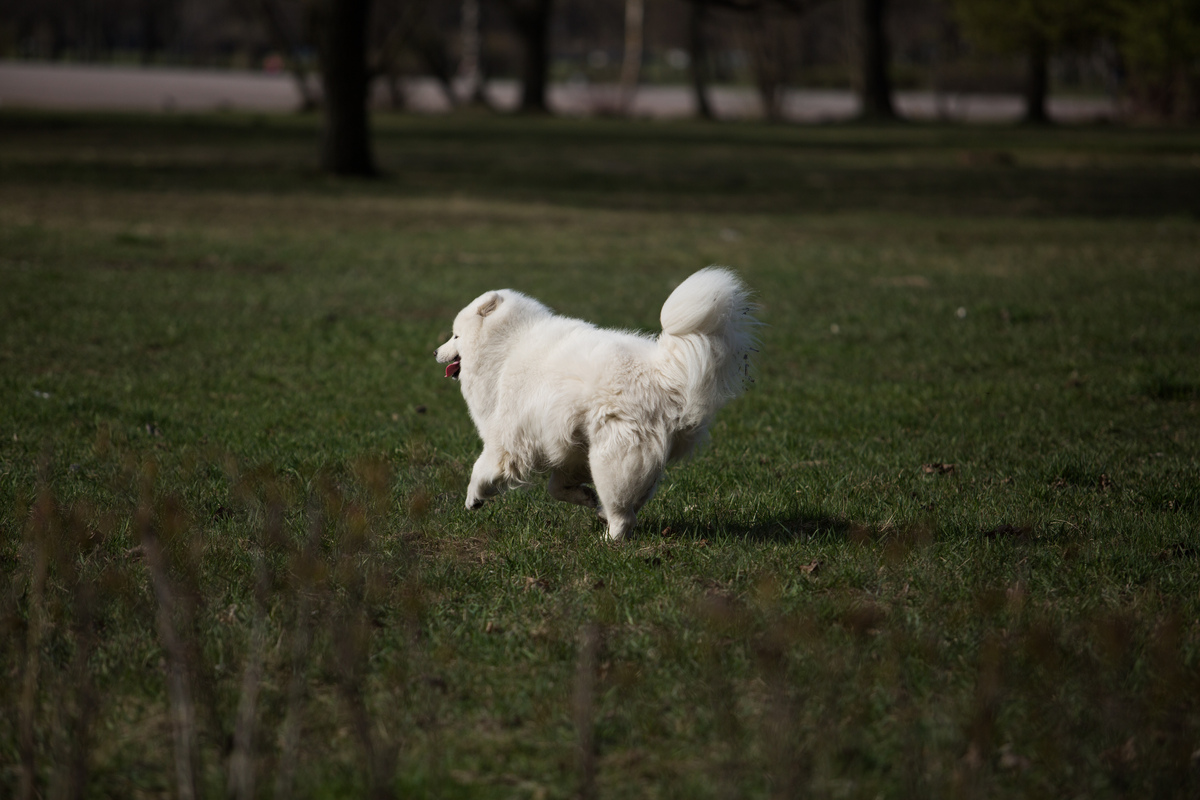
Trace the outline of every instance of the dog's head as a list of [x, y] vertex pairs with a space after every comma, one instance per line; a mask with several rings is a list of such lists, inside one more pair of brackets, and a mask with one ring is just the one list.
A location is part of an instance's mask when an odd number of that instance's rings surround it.
[[445, 376], [458, 380], [464, 361], [470, 366], [474, 363], [473, 359], [483, 335], [484, 324], [489, 316], [493, 315], [504, 301], [504, 296], [499, 292], [492, 291], [482, 295], [458, 313], [454, 321], [451, 338], [434, 351], [438, 363], [448, 363]]

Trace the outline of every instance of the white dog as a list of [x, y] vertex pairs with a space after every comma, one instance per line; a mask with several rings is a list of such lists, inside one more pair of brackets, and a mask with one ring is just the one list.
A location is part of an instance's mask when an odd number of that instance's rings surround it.
[[666, 464], [689, 454], [704, 438], [715, 413], [742, 390], [749, 376], [755, 321], [748, 291], [730, 270], [711, 267], [695, 273], [675, 289], [661, 310], [662, 333], [655, 339], [642, 334], [600, 329], [586, 322], [557, 315], [537, 301], [508, 288], [483, 294], [456, 315], [451, 339], [436, 350], [437, 361], [449, 364], [445, 375], [460, 380], [463, 394], [484, 446], [473, 468], [465, 506], [473, 510], [504, 488], [526, 482], [532, 473], [550, 471], [548, 491], [556, 499], [594, 508], [607, 523], [609, 540], [621, 540], [635, 525], [638, 511], [651, 498]]

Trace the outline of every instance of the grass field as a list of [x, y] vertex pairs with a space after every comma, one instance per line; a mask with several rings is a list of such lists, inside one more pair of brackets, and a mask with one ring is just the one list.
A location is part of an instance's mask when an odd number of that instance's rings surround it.
[[[316, 124], [307, 118], [64, 116], [0, 113], [0, 563], [7, 597], [0, 609], [0, 795], [288, 797], [1200, 797], [1200, 132], [1119, 129], [784, 127], [448, 117], [376, 119], [381, 180], [353, 183], [315, 172]], [[588, 512], [554, 503], [539, 484], [469, 513], [461, 505], [478, 442], [459, 393], [432, 356], [459, 307], [485, 289], [511, 286], [599, 324], [656, 331], [660, 303], [689, 272], [712, 263], [734, 266], [757, 291], [765, 324], [755, 387], [720, 414], [708, 449], [669, 471], [631, 541], [612, 547]]]

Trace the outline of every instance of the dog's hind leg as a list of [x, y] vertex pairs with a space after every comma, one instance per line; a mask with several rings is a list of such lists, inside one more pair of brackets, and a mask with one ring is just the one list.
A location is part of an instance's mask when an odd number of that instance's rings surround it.
[[596, 492], [590, 487], [583, 485], [583, 481], [588, 479], [586, 473], [582, 475], [575, 471], [563, 469], [554, 469], [551, 473], [547, 487], [549, 493], [554, 499], [591, 508], [595, 508], [600, 504]]
[[665, 457], [655, 447], [635, 444], [614, 437], [606, 442], [594, 440], [590, 454], [590, 464], [593, 480], [608, 527], [608, 538], [612, 541], [620, 541], [635, 527], [639, 509], [652, 497], [664, 465]]
[[474, 464], [466, 498], [466, 507], [471, 510], [478, 509], [483, 505], [485, 500], [499, 493], [505, 482], [505, 478], [501, 462], [502, 453], [486, 446]]

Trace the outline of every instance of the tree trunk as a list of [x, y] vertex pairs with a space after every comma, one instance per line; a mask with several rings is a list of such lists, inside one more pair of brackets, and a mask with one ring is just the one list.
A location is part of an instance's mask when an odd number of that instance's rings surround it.
[[274, 46], [280, 51], [288, 70], [292, 77], [301, 101], [300, 110], [307, 112], [317, 108], [318, 103], [308, 82], [308, 75], [298, 54], [299, 49], [288, 30], [287, 24], [273, 0], [259, 0], [259, 8], [265, 22]]
[[153, 63], [154, 56], [159, 47], [159, 29], [160, 25], [158, 4], [148, 2], [142, 4], [141, 13], [142, 39], [140, 57], [140, 61], [143, 66]]
[[547, 93], [550, 47], [549, 37], [553, 0], [506, 0], [505, 4], [508, 9], [524, 48], [522, 68], [522, 91], [519, 110], [524, 113], [548, 113]]
[[689, 16], [688, 27], [692, 87], [696, 102], [697, 112], [702, 119], [711, 121], [717, 119], [708, 98], [708, 56], [705, 29], [708, 13], [708, 0], [692, 0], [690, 4], [691, 12]]
[[779, 32], [769, 17], [769, 11], [765, 8], [759, 8], [754, 14], [752, 29], [753, 51], [755, 70], [755, 80], [759, 91], [765, 119], [772, 123], [783, 122], [783, 93], [786, 68], [784, 50], [788, 43], [779, 41]]
[[889, 50], [885, 27], [887, 0], [858, 0], [860, 15], [860, 49], [862, 118], [870, 120], [895, 120], [896, 115], [892, 101], [892, 88], [888, 70], [889, 62]]
[[450, 55], [446, 52], [445, 41], [440, 37], [428, 31], [422, 31], [417, 35], [414, 47], [428, 71], [436, 80], [450, 109], [457, 109], [459, 103], [454, 86], [454, 68]]
[[479, 0], [463, 0], [461, 12], [461, 55], [458, 72], [458, 77], [463, 87], [463, 95], [467, 103], [475, 103], [483, 94], [482, 77], [482, 45]]
[[367, 64], [367, 28], [370, 0], [329, 0], [326, 7], [325, 28], [321, 56], [322, 82], [324, 90], [324, 125], [321, 144], [321, 169], [338, 175], [353, 176], [374, 176], [376, 172], [371, 150], [367, 104], [368, 76]]
[[1048, 84], [1048, 69], [1049, 51], [1048, 44], [1044, 37], [1035, 35], [1031, 41], [1028, 53], [1029, 63], [1024, 95], [1025, 103], [1025, 113], [1024, 122], [1028, 124], [1043, 125], [1051, 123], [1047, 110]]
[[622, 112], [626, 114], [630, 112], [639, 81], [642, 63], [644, 28], [644, 0], [625, 0], [625, 35], [623, 61], [620, 76], [621, 106]]

